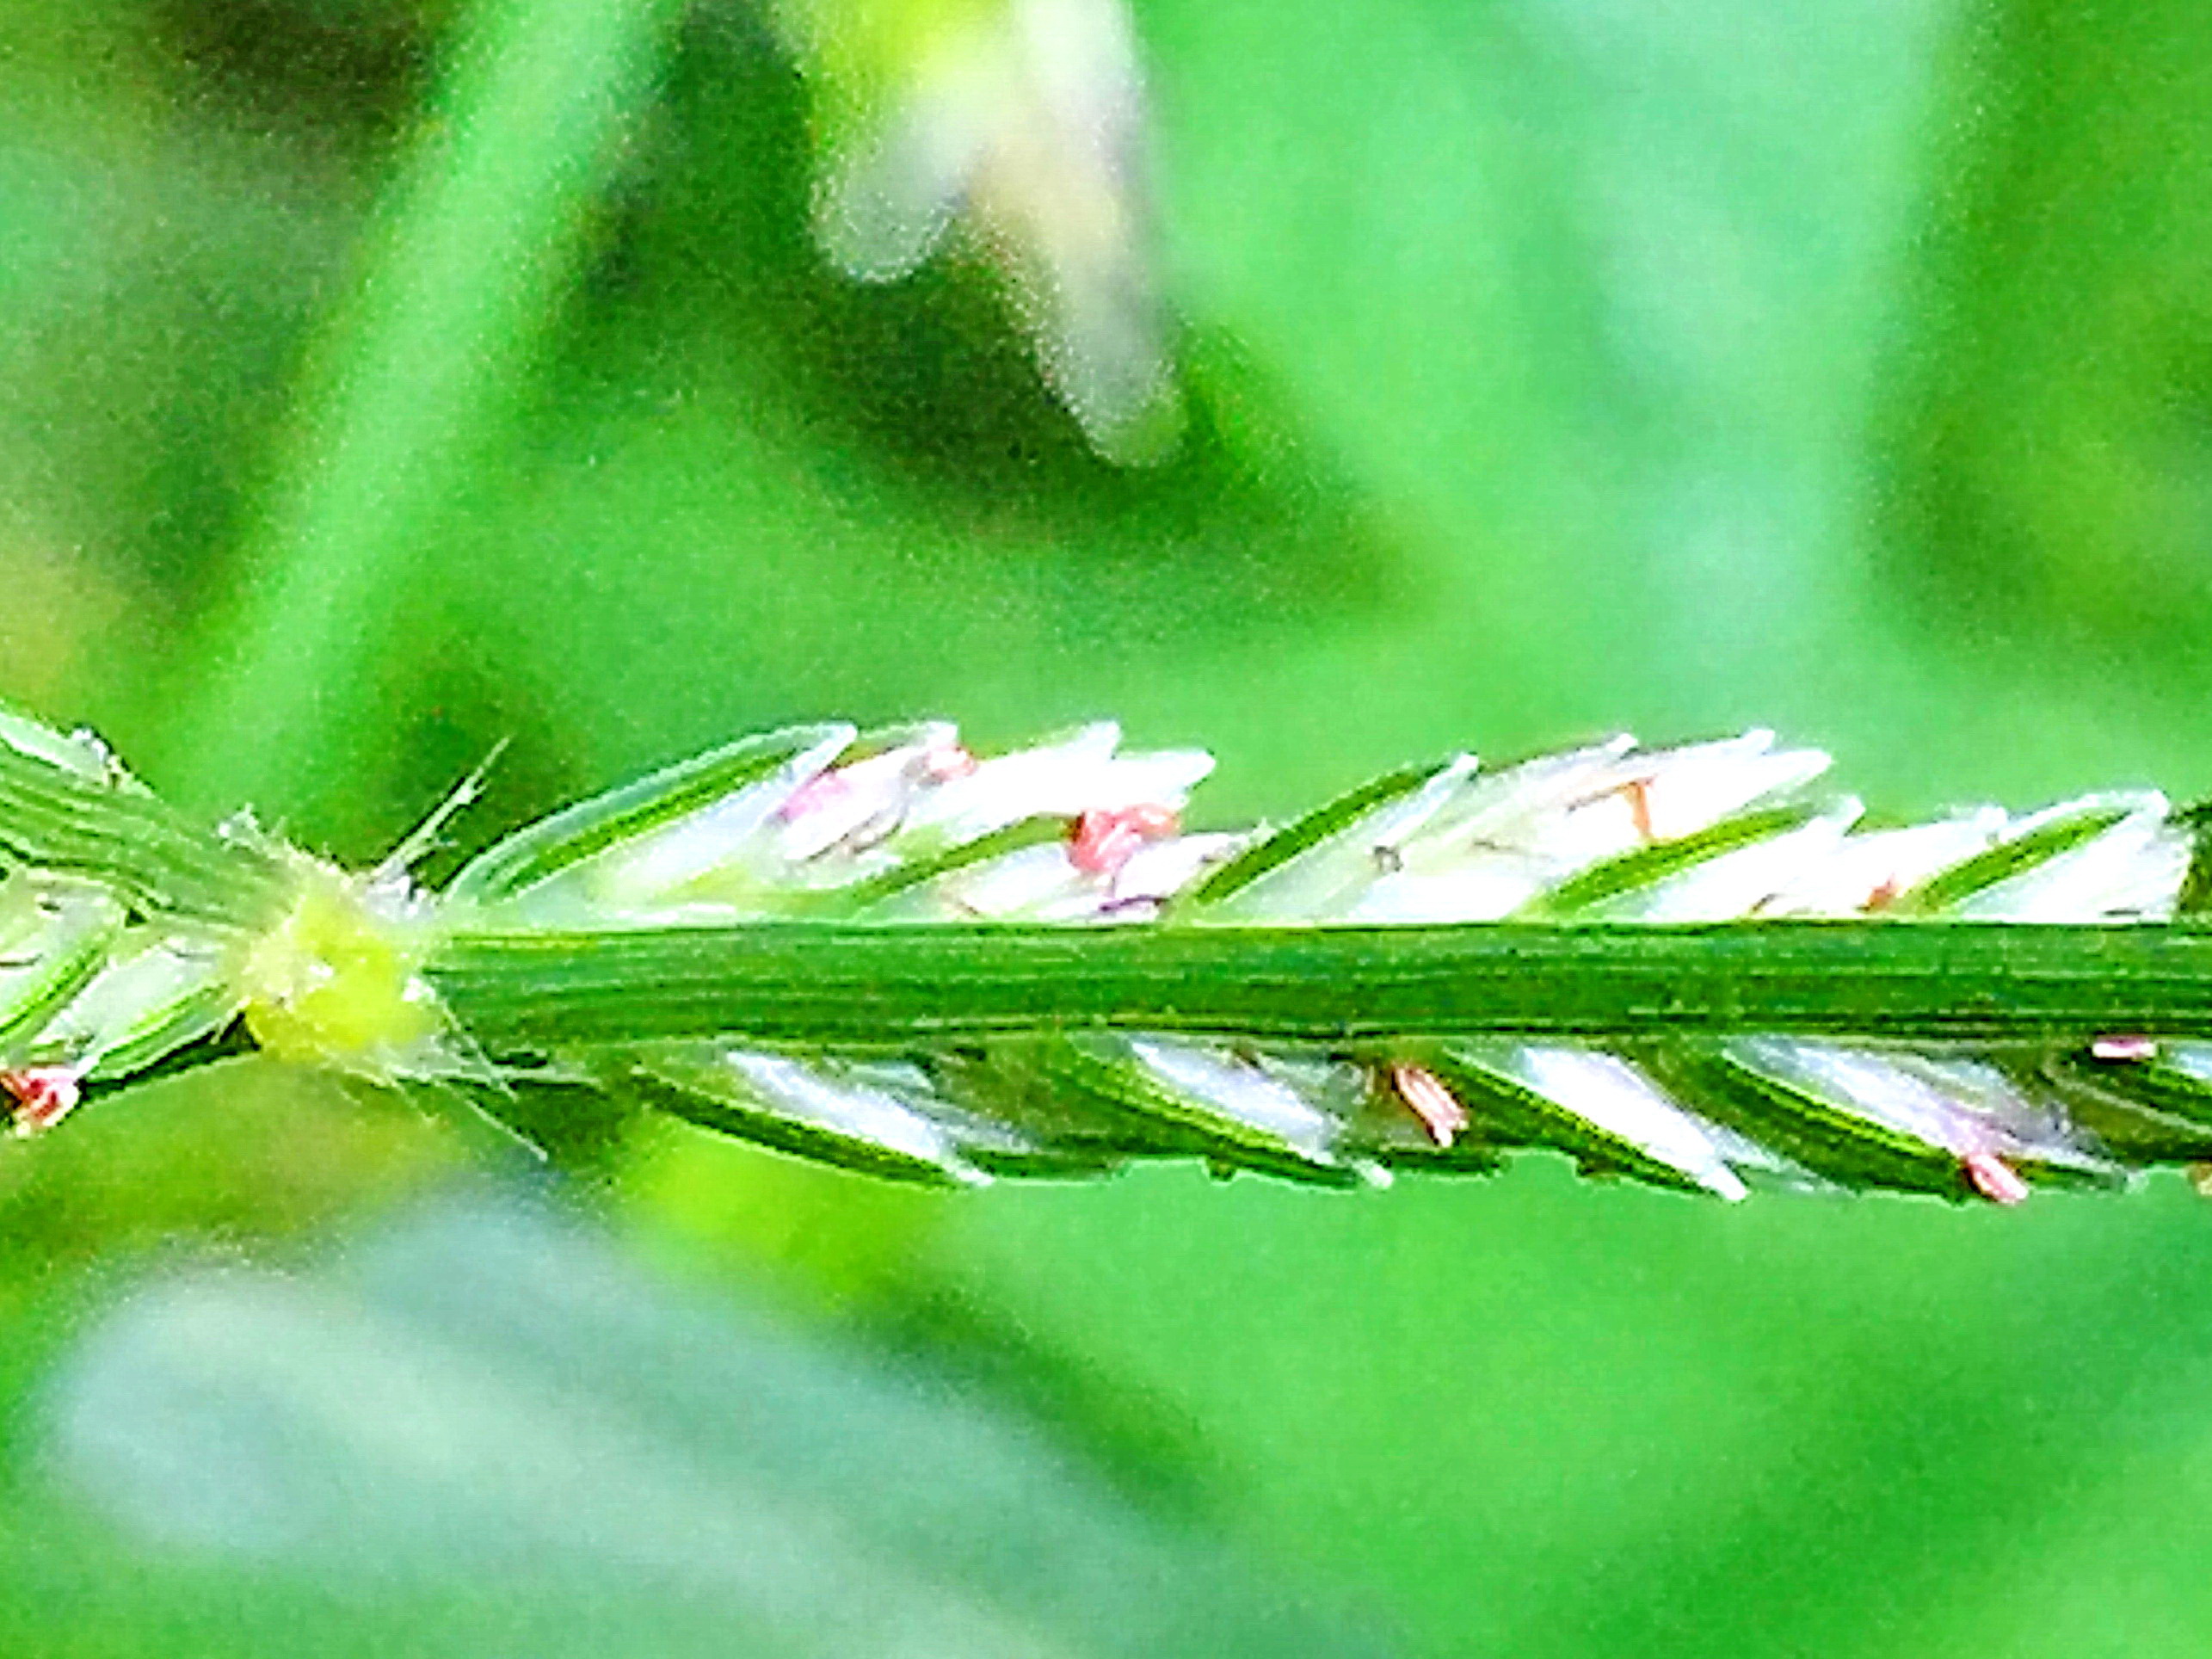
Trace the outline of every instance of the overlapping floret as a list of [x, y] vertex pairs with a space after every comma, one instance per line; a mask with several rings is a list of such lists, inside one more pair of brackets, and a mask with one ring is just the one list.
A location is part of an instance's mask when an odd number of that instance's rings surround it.
[[[17, 1136], [40, 1133], [64, 1119], [89, 1087], [134, 1075], [152, 1061], [227, 1027], [243, 1005], [225, 969], [229, 937], [211, 916], [206, 876], [186, 859], [169, 873], [184, 900], [176, 914], [153, 915], [144, 891], [22, 861], [0, 878], [0, 1116]], [[169, 825], [160, 808], [99, 740], [88, 732], [64, 733], [0, 710], [0, 813], [42, 825], [50, 842], [89, 864], [96, 848], [70, 808], [87, 794], [120, 800], [139, 815], [157, 856]]]
[[[416, 842], [367, 875], [348, 876], [237, 823], [212, 836], [170, 817], [96, 743], [0, 713], [0, 836], [16, 861], [0, 885], [0, 1095], [19, 1133], [51, 1127], [89, 1087], [135, 1075], [238, 1021], [264, 1049], [379, 1078], [503, 1082], [435, 1001], [424, 965], [454, 929], [508, 934], [824, 920], [890, 928], [931, 924], [1274, 928], [1535, 922], [1555, 927], [1878, 917], [2088, 924], [2169, 921], [2191, 888], [2195, 833], [2155, 792], [2097, 794], [2021, 817], [1986, 806], [1914, 825], [1869, 825], [1857, 800], [1818, 793], [1826, 755], [1777, 746], [1770, 732], [1649, 751], [1624, 737], [1488, 772], [1467, 755], [1390, 774], [1284, 826], [1239, 833], [1186, 831], [1182, 815], [1212, 761], [1199, 750], [1124, 753], [1111, 724], [999, 754], [976, 753], [940, 722], [868, 733], [832, 724], [752, 737], [554, 815], [480, 854], [441, 895], [420, 891], [405, 869]], [[533, 1057], [541, 1074], [629, 1092], [696, 1121], [835, 1162], [939, 1181], [1103, 1171], [1135, 1156], [1175, 1155], [1332, 1183], [1382, 1182], [1399, 1168], [1488, 1169], [1520, 1147], [1563, 1150], [1584, 1169], [1734, 1199], [1757, 1186], [1902, 1187], [2016, 1203], [2039, 1184], [2106, 1183], [2141, 1163], [2212, 1158], [2212, 1046], [2111, 1031], [2073, 1050], [1841, 1042], [1775, 1033], [1613, 1043], [1395, 1037], [1325, 1045], [1047, 1026], [953, 1041], [895, 1025], [866, 1048], [782, 1049], [746, 1035], [564, 1047]]]
[[[453, 890], [500, 925], [644, 926], [791, 916], [885, 922], [1026, 921], [1107, 926], [1673, 922], [1878, 916], [2082, 923], [2169, 918], [2190, 869], [2192, 837], [2156, 793], [2095, 795], [2024, 817], [1984, 807], [1919, 825], [1868, 826], [1857, 800], [1814, 793], [1827, 757], [1776, 744], [1770, 732], [1650, 751], [1625, 737], [1488, 773], [1469, 755], [1392, 775], [1272, 831], [1188, 834], [1180, 815], [1211, 762], [1197, 750], [1124, 755], [1111, 725], [988, 758], [969, 751], [946, 725], [868, 735], [827, 725], [753, 740], [577, 809], [485, 854]], [[2016, 1202], [2035, 1184], [2113, 1181], [2116, 1154], [2195, 1157], [2212, 1150], [2212, 1051], [2113, 1036], [2073, 1056], [1874, 1048], [1779, 1036], [1669, 1041], [1630, 1053], [1567, 1043], [1416, 1042], [1336, 1051], [1111, 1032], [1042, 1033], [869, 1055], [767, 1052], [742, 1040], [664, 1043], [585, 1057], [594, 1073], [701, 1121], [840, 1162], [952, 1180], [1106, 1169], [1135, 1152], [1173, 1152], [1326, 1181], [1382, 1181], [1396, 1167], [1486, 1168], [1520, 1146], [1564, 1150], [1587, 1169], [1738, 1199], [1753, 1186], [1898, 1186]]]

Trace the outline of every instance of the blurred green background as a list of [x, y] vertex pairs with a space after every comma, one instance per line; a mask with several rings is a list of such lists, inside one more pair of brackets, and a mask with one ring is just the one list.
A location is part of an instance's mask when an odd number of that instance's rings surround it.
[[[2042, 1], [1136, 0], [1157, 213], [1145, 251], [1169, 309], [1187, 431], [1160, 465], [1112, 466], [1044, 389], [988, 256], [956, 246], [897, 284], [847, 282], [815, 248], [816, 132], [789, 22], [730, 0], [0, 0], [0, 692], [58, 720], [93, 723], [160, 786], [355, 858], [385, 846], [500, 738], [512, 740], [472, 835], [736, 731], [796, 718], [954, 716], [983, 742], [1118, 713], [1136, 742], [1205, 743], [1223, 763], [1201, 802], [1223, 822], [1285, 812], [1391, 764], [1464, 746], [1499, 757], [1624, 726], [1659, 739], [1765, 723], [1834, 750], [1845, 783], [1898, 811], [2146, 781], [2186, 797], [2212, 773], [2212, 11], [2177, 0], [2092, 9]], [[401, 1106], [251, 1068], [125, 1097], [0, 1162], [0, 1649], [33, 1655], [354, 1652], [2197, 1654], [2212, 1622], [2212, 1226], [2180, 1183], [1989, 1214], [1888, 1198], [1721, 1206], [1575, 1184], [1556, 1164], [1351, 1197], [1157, 1169], [1098, 1186], [924, 1197], [668, 1130], [564, 1129], [559, 1172], [503, 1176]], [[617, 1289], [523, 1332], [533, 1261]], [[519, 1183], [590, 1241], [490, 1220]], [[524, 1266], [439, 1299], [489, 1236]]]

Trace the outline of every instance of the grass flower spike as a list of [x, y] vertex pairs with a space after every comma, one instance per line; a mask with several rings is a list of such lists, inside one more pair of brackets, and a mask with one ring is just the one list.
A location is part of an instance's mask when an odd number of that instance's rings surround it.
[[1389, 774], [1279, 827], [1192, 831], [1183, 820], [1211, 759], [1198, 750], [1128, 753], [1105, 723], [1005, 754], [976, 754], [940, 722], [868, 733], [833, 723], [749, 737], [557, 813], [483, 850], [435, 893], [407, 873], [414, 847], [356, 876], [280, 843], [244, 821], [203, 829], [164, 809], [98, 745], [11, 716], [0, 725], [0, 839], [13, 863], [0, 894], [0, 1073], [19, 1132], [44, 1131], [100, 1089], [250, 1047], [388, 1083], [465, 1089], [496, 1116], [522, 1091], [580, 1089], [850, 1168], [937, 1181], [1106, 1172], [1138, 1157], [1181, 1157], [1322, 1183], [1383, 1185], [1400, 1171], [1486, 1172], [1525, 1148], [1562, 1151], [1585, 1170], [1734, 1200], [1756, 1189], [1903, 1189], [2012, 1205], [2043, 1186], [2116, 1186], [2148, 1166], [2212, 1159], [2212, 936], [2190, 923], [2205, 878], [2194, 818], [2148, 791], [2093, 795], [2024, 816], [1981, 806], [1921, 823], [1885, 824], [1823, 785], [1827, 757], [1760, 732], [1654, 750], [1624, 738], [1493, 769], [1464, 755]]

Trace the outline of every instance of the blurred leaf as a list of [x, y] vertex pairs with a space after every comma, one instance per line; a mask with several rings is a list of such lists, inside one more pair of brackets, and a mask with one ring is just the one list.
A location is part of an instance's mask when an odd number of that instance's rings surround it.
[[[1259, 1582], [1216, 1545], [1106, 1494], [1034, 1434], [930, 1376], [803, 1339], [736, 1306], [702, 1303], [652, 1281], [584, 1230], [527, 1209], [475, 1204], [435, 1211], [362, 1247], [336, 1270], [299, 1275], [188, 1273], [145, 1284], [87, 1332], [42, 1391], [44, 1490], [81, 1548], [85, 1502], [113, 1523], [101, 1557], [186, 1590], [222, 1574], [231, 1604], [216, 1618], [120, 1605], [163, 1652], [295, 1652], [324, 1626], [410, 1612], [408, 1652], [659, 1652], [961, 1656], [1382, 1653], [1387, 1646], [1331, 1607], [1328, 1594]], [[72, 1627], [99, 1629], [120, 1600], [78, 1578], [66, 1612]], [[53, 1554], [11, 1548], [15, 1581], [71, 1583]]]
[[[151, 120], [124, 77], [77, 77], [76, 121], [55, 121], [36, 98], [0, 100], [0, 523], [9, 530], [9, 571], [53, 567], [86, 595], [77, 606], [57, 605], [31, 667], [72, 659], [108, 708], [128, 699], [129, 688], [114, 686], [115, 635], [168, 645], [173, 634], [158, 625], [205, 589], [211, 558], [237, 531], [258, 456], [281, 422], [277, 396], [292, 348], [330, 277], [336, 244], [353, 219], [349, 193], [337, 178], [299, 169], [299, 151], [275, 139], [246, 138], [189, 112], [166, 124]], [[98, 62], [130, 61], [122, 45], [77, 39], [68, 43]], [[114, 617], [102, 591], [140, 603], [153, 616]]]
[[2212, 610], [2212, 15], [2192, 4], [2145, 4], [2110, 15], [2037, 0], [1985, 5], [1954, 96], [1962, 126], [1950, 145], [1953, 170], [1926, 247], [1911, 376], [1894, 409], [1900, 576], [1948, 607], [1972, 607], [1988, 630], [2024, 632], [2163, 661], [2159, 674], [2202, 670], [2202, 638]]
[[[1442, 1183], [1405, 1182], [1385, 1198], [1318, 1194], [1255, 1181], [1220, 1188], [1164, 1171], [1058, 1195], [1007, 1187], [963, 1200], [954, 1244], [967, 1286], [1035, 1332], [1186, 1409], [1277, 1547], [1389, 1590], [1429, 1651], [1533, 1654], [1892, 1652], [1987, 1654], [1998, 1631], [2008, 1652], [2066, 1655], [2094, 1597], [2069, 1557], [2036, 1549], [2082, 1502], [2126, 1518], [2127, 1546], [2098, 1553], [2131, 1600], [2095, 1651], [2189, 1654], [2191, 1642], [2136, 1645], [2113, 1632], [2178, 1631], [2205, 1605], [2195, 1562], [2207, 1421], [2193, 1402], [2212, 1352], [2190, 1310], [2208, 1265], [2200, 1206], [2178, 1182], [2143, 1196], [2113, 1229], [2087, 1204], [2060, 1199], [2013, 1226], [1909, 1202], [1749, 1207], [1709, 1218], [1691, 1200], [1648, 1193], [1596, 1193], [1532, 1167], [1473, 1201]], [[2040, 1611], [2075, 1608], [2066, 1634], [2040, 1628]], [[2146, 1442], [2191, 1460], [2156, 1468]]]
[[237, 601], [210, 625], [225, 649], [206, 654], [217, 674], [175, 736], [203, 796], [236, 792], [268, 799], [288, 786], [305, 799], [352, 770], [353, 714], [371, 698], [381, 619], [407, 585], [446, 508], [502, 423], [576, 254], [589, 205], [656, 64], [674, 12], [667, 0], [564, 0], [542, 5], [484, 0], [462, 27], [432, 119], [390, 196], [348, 314], [323, 342], [324, 360], [237, 581]]
[[76, 1115], [69, 1134], [0, 1146], [0, 1317], [30, 1311], [29, 1323], [11, 1327], [9, 1374], [66, 1332], [69, 1308], [46, 1308], [43, 1302], [91, 1263], [185, 1248], [247, 1250], [330, 1226], [341, 1218], [372, 1210], [439, 1175], [457, 1159], [460, 1150], [410, 1107], [389, 1096], [365, 1106], [325, 1078], [254, 1059], [90, 1102]]

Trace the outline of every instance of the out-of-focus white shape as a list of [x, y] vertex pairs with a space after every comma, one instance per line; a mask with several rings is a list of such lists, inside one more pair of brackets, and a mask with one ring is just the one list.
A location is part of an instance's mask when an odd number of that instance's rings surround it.
[[1533, 1046], [1506, 1050], [1493, 1060], [1503, 1073], [1599, 1130], [1685, 1175], [1712, 1193], [1732, 1202], [1747, 1197], [1747, 1187], [1729, 1164], [1706, 1126], [1676, 1105], [1630, 1064], [1612, 1055], [1578, 1049]]
[[1866, 832], [1846, 838], [1815, 861], [1811, 860], [1765, 907], [1765, 914], [1778, 917], [1840, 917], [1882, 910], [1891, 902], [1936, 874], [1982, 852], [1996, 843], [2006, 829], [2007, 815], [1999, 808], [1984, 807], [1935, 823]]
[[[828, 160], [816, 207], [817, 235], [828, 256], [854, 279], [880, 282], [904, 276], [926, 259], [958, 220], [1005, 271], [1048, 382], [1102, 455], [1136, 463], [1162, 458], [1180, 436], [1181, 415], [1151, 264], [1144, 173], [1145, 99], [1133, 32], [1121, 0], [998, 0], [881, 70], [888, 80], [866, 124]], [[814, 0], [815, 29], [835, 26], [830, 7]]]
[[2123, 810], [2126, 817], [2092, 839], [1969, 897], [1957, 907], [1956, 915], [1978, 920], [2058, 924], [2171, 920], [2189, 867], [2192, 847], [2188, 831], [2170, 820], [2167, 799], [2153, 791], [2086, 798], [2020, 821], [2013, 834], [2024, 834], [2058, 818], [2098, 808]]
[[1826, 859], [1842, 845], [1864, 808], [1856, 799], [1847, 799], [1800, 827], [1708, 859], [1648, 887], [1627, 893], [1598, 908], [1596, 914], [1608, 919], [1652, 923], [1697, 923], [1734, 920], [1763, 910], [1807, 864]]

